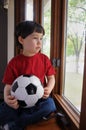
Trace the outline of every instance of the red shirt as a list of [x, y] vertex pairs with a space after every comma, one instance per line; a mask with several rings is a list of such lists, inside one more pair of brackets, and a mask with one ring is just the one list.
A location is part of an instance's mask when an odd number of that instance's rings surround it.
[[41, 81], [44, 85], [45, 81], [45, 76], [47, 76], [54, 75], [55, 73], [55, 71], [48, 57], [45, 55], [41, 53], [37, 53], [36, 55], [30, 57], [26, 56], [25, 56], [22, 54], [19, 55], [15, 57], [11, 60], [7, 66], [3, 79], [3, 83], [8, 84], [10, 84], [11, 85], [15, 79], [19, 76], [24, 74], [33, 75], [37, 76]]

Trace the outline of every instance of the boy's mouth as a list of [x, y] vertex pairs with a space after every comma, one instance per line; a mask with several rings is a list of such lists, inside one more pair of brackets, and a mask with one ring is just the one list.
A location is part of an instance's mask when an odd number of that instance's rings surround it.
[[42, 48], [40, 47], [36, 47], [37, 50], [40, 50]]

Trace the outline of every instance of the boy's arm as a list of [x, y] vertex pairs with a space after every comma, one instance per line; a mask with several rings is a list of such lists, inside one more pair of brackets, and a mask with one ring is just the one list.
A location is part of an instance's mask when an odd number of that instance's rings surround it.
[[48, 80], [47, 85], [48, 86], [44, 87], [44, 94], [43, 98], [48, 98], [51, 92], [54, 87], [55, 83], [55, 78], [53, 74], [52, 76], [48, 76], [47, 79]]

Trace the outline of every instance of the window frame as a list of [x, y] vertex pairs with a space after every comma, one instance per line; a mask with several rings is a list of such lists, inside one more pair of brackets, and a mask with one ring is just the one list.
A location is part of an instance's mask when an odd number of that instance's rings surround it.
[[[54, 43], [52, 44], [51, 45], [51, 49], [52, 47], [51, 54], [51, 61], [53, 58], [60, 59], [60, 64], [59, 68], [58, 66], [55, 67], [56, 73], [56, 82], [55, 87], [53, 91], [53, 94], [52, 94], [56, 102], [57, 106], [60, 105], [60, 106], [63, 110], [68, 116], [73, 123], [74, 124], [74, 128], [79, 128], [80, 117], [79, 113], [77, 113], [69, 103], [62, 95], [63, 87], [62, 89], [63, 83], [63, 79], [64, 73], [63, 69], [64, 61], [63, 54], [64, 56], [64, 45], [65, 37], [64, 39], [65, 28], [65, 24], [64, 24], [66, 19], [65, 15], [66, 11], [66, 2], [68, 1], [64, 0], [52, 0], [52, 4], [50, 5], [52, 5], [51, 14], [52, 15], [51, 18], [52, 18], [51, 21], [51, 26], [52, 24], [51, 31], [51, 43]], [[56, 16], [57, 14], [57, 18]], [[57, 34], [59, 35], [56, 35]]]
[[[64, 49], [65, 45], [64, 47], [65, 39], [64, 35], [65, 31], [65, 23], [66, 17], [65, 17], [67, 6], [66, 8], [67, 2], [66, 4], [67, 0], [61, 0], [61, 11], [59, 15], [61, 14], [62, 18], [61, 19], [61, 24], [59, 26], [59, 30], [58, 34], [62, 35], [60, 37], [61, 39], [59, 47], [61, 50], [60, 49], [59, 53], [61, 60], [60, 72], [59, 74], [60, 84], [56, 78], [56, 82], [58, 82], [58, 84], [56, 84], [53, 95], [55, 99], [57, 104], [61, 106], [60, 107], [64, 110], [62, 111], [65, 111], [68, 116], [73, 124], [74, 124], [73, 130], [75, 129], [79, 129], [82, 130], [86, 129], [86, 125], [85, 121], [86, 117], [86, 114], [83, 113], [86, 113], [86, 99], [85, 101], [86, 97], [86, 93], [85, 95], [86, 89], [86, 54], [85, 56], [85, 60], [84, 65], [85, 63], [84, 69], [84, 73], [83, 84], [82, 89], [83, 87], [82, 94], [82, 100], [81, 109], [81, 113], [80, 113], [74, 109], [73, 105], [70, 104], [66, 98], [62, 96], [62, 92], [63, 88], [62, 89], [63, 84], [64, 70], [63, 72], [64, 62]], [[85, 55], [86, 53], [86, 44], [85, 46]], [[59, 44], [59, 42], [55, 40], [55, 42]], [[58, 8], [60, 8], [59, 5], [57, 5], [57, 7]], [[55, 26], [55, 21], [51, 22], [54, 23]], [[55, 11], [54, 13], [56, 12], [56, 8]], [[54, 47], [53, 51], [55, 49]], [[86, 38], [85, 41], [86, 43]], [[58, 75], [58, 70], [57, 73]], [[57, 19], [59, 19], [58, 17]], [[58, 28], [57, 26], [56, 28]], [[61, 29], [61, 33], [60, 31]], [[60, 89], [57, 89], [58, 88]]]

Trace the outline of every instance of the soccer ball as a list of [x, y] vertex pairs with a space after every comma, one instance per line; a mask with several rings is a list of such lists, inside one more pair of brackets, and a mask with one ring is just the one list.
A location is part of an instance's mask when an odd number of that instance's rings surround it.
[[11, 91], [11, 95], [15, 96], [15, 97], [18, 101], [20, 106], [24, 108], [31, 107], [35, 106], [35, 105], [38, 101], [40, 99], [43, 97], [44, 91], [42, 84], [39, 78], [34, 75], [23, 75], [19, 76], [16, 80], [15, 79], [12, 85]]

